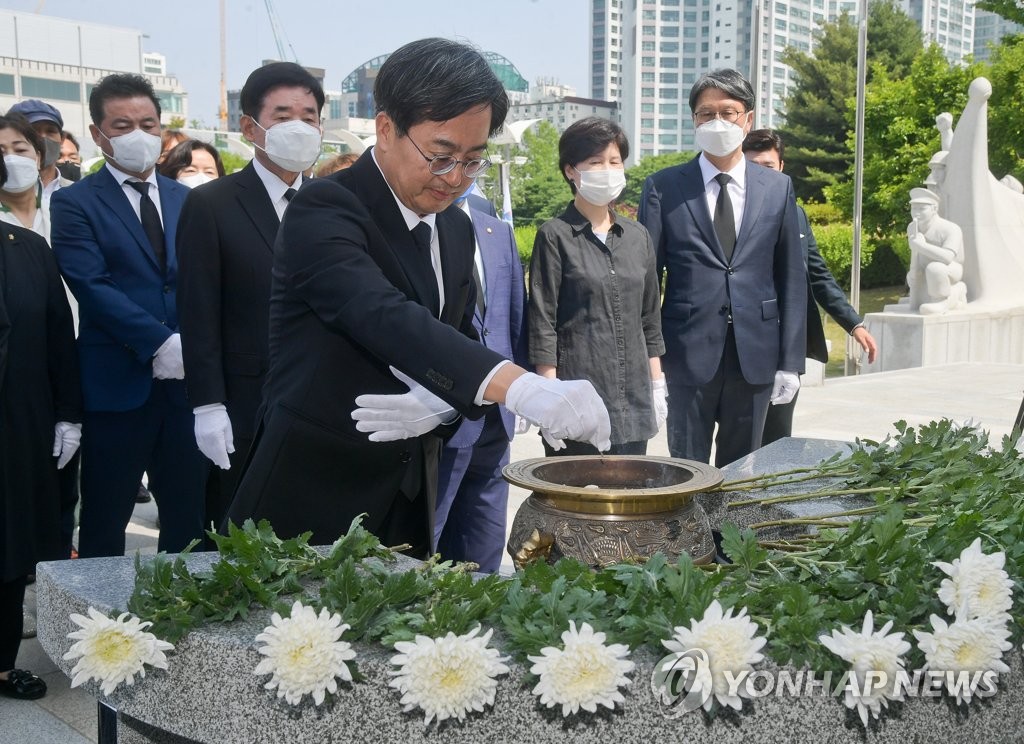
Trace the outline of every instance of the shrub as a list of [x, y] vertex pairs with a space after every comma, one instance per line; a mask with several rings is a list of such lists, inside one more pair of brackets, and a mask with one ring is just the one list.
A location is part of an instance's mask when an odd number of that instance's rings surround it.
[[524, 267], [528, 267], [531, 257], [536, 236], [538, 229], [536, 225], [530, 224], [515, 225], [513, 229], [520, 259]]
[[[848, 290], [850, 285], [850, 274], [852, 263], [853, 242], [852, 223], [833, 222], [829, 224], [814, 226], [814, 233], [820, 252], [834, 277], [843, 289]], [[861, 246], [861, 270], [871, 262], [874, 246], [862, 237]]]

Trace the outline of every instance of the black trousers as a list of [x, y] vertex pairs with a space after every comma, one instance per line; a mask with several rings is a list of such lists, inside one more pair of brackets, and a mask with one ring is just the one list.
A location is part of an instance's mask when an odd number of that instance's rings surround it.
[[779, 439], [792, 436], [792, 426], [795, 407], [799, 391], [790, 403], [782, 405], [769, 405], [762, 437], [761, 446], [765, 446]]
[[6, 672], [14, 668], [22, 638], [23, 624], [23, 608], [26, 584], [26, 576], [21, 576], [11, 581], [5, 582], [0, 582], [0, 672]]

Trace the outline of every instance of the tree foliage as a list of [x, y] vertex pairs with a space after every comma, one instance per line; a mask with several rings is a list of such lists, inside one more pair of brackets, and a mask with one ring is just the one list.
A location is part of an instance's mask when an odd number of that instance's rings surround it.
[[989, 103], [988, 132], [990, 169], [998, 178], [1009, 173], [1024, 181], [1024, 118], [1020, 115], [1024, 106], [1024, 37], [1009, 38], [994, 50], [987, 75], [994, 87]]
[[514, 167], [510, 174], [513, 212], [517, 224], [531, 223], [538, 225], [562, 213], [572, 197], [570, 190], [558, 169], [558, 131], [550, 122], [541, 121], [535, 129], [527, 130], [523, 136], [523, 144], [513, 155], [526, 157], [527, 161], [524, 165]]
[[[786, 123], [782, 130], [787, 146], [786, 164], [798, 196], [805, 200], [821, 200], [826, 187], [844, 178], [852, 158], [852, 150], [848, 143], [856, 92], [857, 27], [845, 12], [838, 20], [823, 27], [813, 55], [790, 48], [783, 54], [783, 62], [791, 67], [795, 83], [785, 101]], [[921, 34], [915, 23], [889, 0], [874, 0], [869, 7], [867, 52], [869, 65], [869, 82], [879, 69], [899, 78], [908, 72], [915, 55], [922, 47]]]
[[626, 171], [627, 183], [618, 203], [627, 207], [634, 212], [638, 207], [643, 184], [647, 177], [665, 168], [681, 164], [695, 157], [696, 153], [684, 152], [646, 156]]
[[994, 13], [1011, 22], [1024, 25], [1024, 7], [1019, 0], [978, 0], [975, 4], [976, 8]]

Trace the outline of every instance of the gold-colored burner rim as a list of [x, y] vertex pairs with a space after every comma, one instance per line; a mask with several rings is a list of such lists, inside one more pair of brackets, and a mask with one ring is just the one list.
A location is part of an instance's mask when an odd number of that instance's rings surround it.
[[[532, 497], [543, 503], [564, 511], [579, 514], [616, 515], [631, 515], [654, 514], [675, 510], [689, 503], [695, 494], [715, 489], [724, 479], [724, 474], [717, 468], [705, 463], [669, 457], [580, 455], [551, 458], [534, 458], [509, 464], [503, 470], [503, 475], [509, 482], [532, 492]], [[537, 477], [534, 473], [540, 466], [588, 460], [634, 461], [641, 460], [667, 465], [692, 472], [692, 478], [684, 483], [652, 488], [604, 488], [592, 489], [555, 483]]]

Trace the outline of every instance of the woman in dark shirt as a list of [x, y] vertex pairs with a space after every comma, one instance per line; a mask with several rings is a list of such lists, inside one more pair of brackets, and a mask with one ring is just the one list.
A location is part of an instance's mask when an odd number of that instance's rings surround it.
[[[563, 215], [542, 225], [536, 237], [530, 266], [529, 357], [539, 374], [549, 377], [590, 380], [602, 397], [611, 419], [611, 454], [645, 454], [648, 441], [662, 425], [667, 414], [665, 382], [659, 360], [664, 351], [660, 319], [660, 296], [653, 245], [645, 227], [617, 213], [609, 206], [625, 187], [624, 160], [628, 155], [628, 142], [621, 128], [609, 120], [590, 118], [573, 123], [562, 135], [559, 143], [560, 169], [575, 196]], [[545, 441], [546, 454], [598, 454], [595, 448], [583, 443], [569, 441], [558, 453]]]

